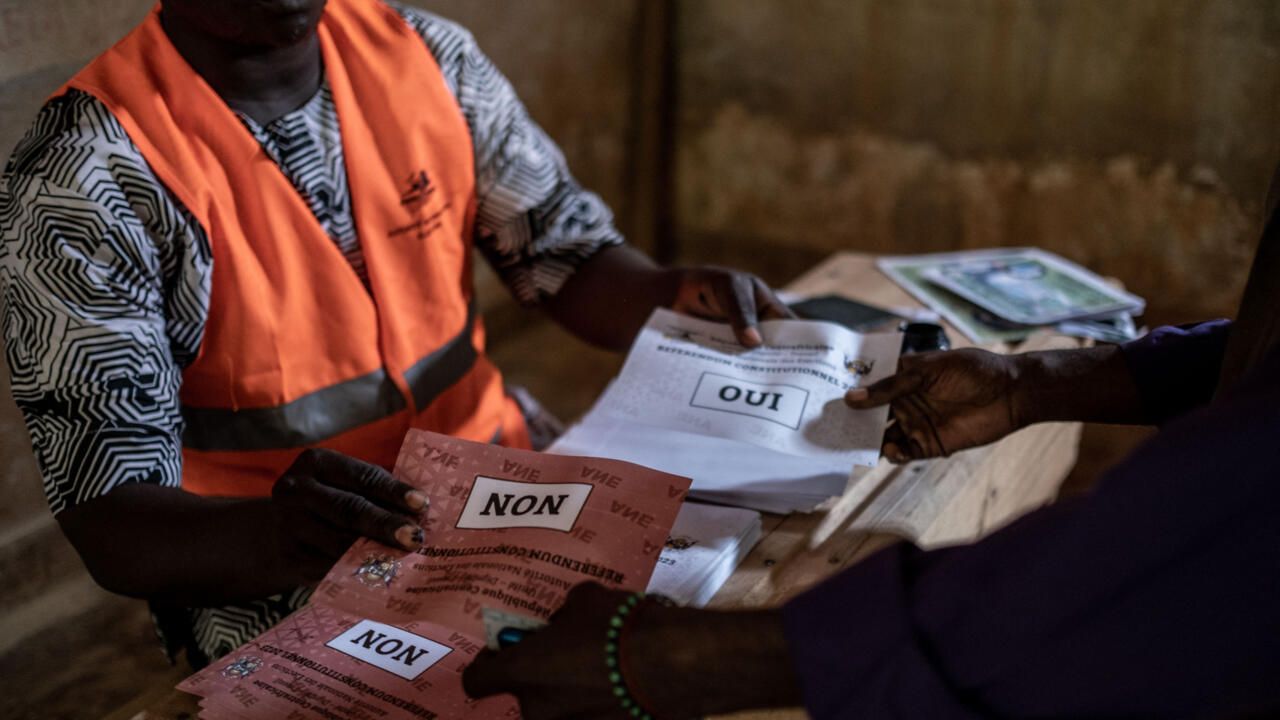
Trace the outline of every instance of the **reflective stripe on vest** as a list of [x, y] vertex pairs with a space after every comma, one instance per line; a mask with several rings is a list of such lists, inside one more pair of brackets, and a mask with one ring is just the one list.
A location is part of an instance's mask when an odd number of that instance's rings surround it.
[[[241, 451], [298, 448], [308, 446], [404, 410], [406, 406], [403, 396], [386, 371], [380, 370], [318, 390], [280, 406], [237, 410], [182, 406], [185, 425], [183, 443], [187, 448], [208, 451]], [[440, 348], [424, 357], [406, 371], [405, 377], [418, 408], [426, 407], [445, 390], [461, 379], [475, 364], [477, 356], [472, 340], [475, 324], [475, 305], [472, 301], [463, 331]]]

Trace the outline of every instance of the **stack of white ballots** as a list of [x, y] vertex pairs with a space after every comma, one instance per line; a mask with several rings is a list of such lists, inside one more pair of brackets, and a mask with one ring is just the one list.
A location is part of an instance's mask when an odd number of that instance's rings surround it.
[[852, 468], [847, 462], [821, 458], [811, 458], [779, 452], [748, 443], [634, 422], [594, 409], [561, 437], [549, 451], [558, 453], [615, 458], [686, 477], [693, 481], [689, 497], [716, 503], [781, 514], [813, 511], [818, 505], [844, 493], [850, 480]]
[[760, 513], [749, 510], [686, 502], [672, 528], [669, 540], [661, 553], [648, 587], [648, 592], [664, 595], [685, 606], [702, 607], [708, 603], [762, 536], [762, 522]]

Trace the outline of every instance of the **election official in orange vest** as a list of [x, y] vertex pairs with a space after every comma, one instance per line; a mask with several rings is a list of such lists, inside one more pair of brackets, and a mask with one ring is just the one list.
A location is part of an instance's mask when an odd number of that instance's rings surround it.
[[185, 649], [196, 666], [229, 652], [304, 603], [315, 582], [358, 536], [414, 550], [422, 541], [423, 496], [388, 475], [402, 440], [411, 427], [515, 447], [534, 445], [526, 418], [537, 404], [513, 398], [487, 354], [473, 286], [473, 250], [483, 256], [522, 304], [540, 308], [579, 338], [623, 350], [656, 306], [729, 322], [744, 345], [760, 344], [758, 320], [790, 315], [768, 287], [752, 275], [716, 267], [665, 268], [623, 242], [601, 198], [577, 185], [557, 147], [529, 116], [511, 87], [463, 27], [420, 9], [379, 0], [163, 0], [139, 26], [50, 97], [9, 161], [0, 190], [0, 284], [6, 300], [3, 327], [14, 395], [25, 417], [51, 509], [97, 582], [114, 592], [149, 600], [170, 653]]

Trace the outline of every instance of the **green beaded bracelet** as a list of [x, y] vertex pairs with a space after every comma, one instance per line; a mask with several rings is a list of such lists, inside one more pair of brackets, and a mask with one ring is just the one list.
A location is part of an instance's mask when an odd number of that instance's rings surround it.
[[613, 695], [617, 698], [622, 709], [632, 717], [638, 720], [653, 720], [652, 716], [644, 710], [631, 694], [626, 685], [620, 668], [620, 640], [627, 618], [646, 596], [638, 592], [630, 595], [620, 604], [610, 619], [606, 631], [606, 639], [604, 649], [605, 667]]

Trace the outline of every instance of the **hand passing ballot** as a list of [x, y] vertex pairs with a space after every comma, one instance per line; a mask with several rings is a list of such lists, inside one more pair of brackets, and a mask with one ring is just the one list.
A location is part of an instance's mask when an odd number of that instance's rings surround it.
[[677, 271], [680, 279], [672, 306], [672, 310], [705, 319], [730, 323], [739, 342], [750, 349], [764, 343], [757, 324], [761, 320], [796, 318], [795, 314], [782, 302], [763, 280], [751, 274], [725, 268], [707, 266]]
[[886, 430], [883, 449], [884, 456], [896, 463], [948, 455], [957, 451], [993, 442], [1023, 426], [1016, 390], [1019, 372], [1016, 357], [975, 349], [963, 349], [901, 356], [896, 374], [864, 388], [855, 388], [846, 394], [846, 404], [855, 409], [866, 409], [889, 404], [893, 421]]
[[800, 688], [791, 666], [781, 616], [777, 610], [717, 611], [677, 607], [661, 597], [607, 589], [593, 582], [576, 585], [546, 627], [526, 635], [519, 643], [496, 652], [489, 649], [479, 654], [463, 674], [463, 686], [470, 696], [478, 698], [508, 693], [516, 697], [524, 720], [576, 718], [583, 720], [678, 719], [719, 715], [747, 708], [787, 707], [800, 704]]
[[395, 479], [386, 470], [331, 450], [306, 449], [272, 487], [272, 504], [278, 553], [285, 571], [299, 574], [304, 581], [319, 581], [357, 538], [366, 537], [392, 547], [414, 550], [422, 544], [423, 534], [418, 518], [428, 505], [426, 495]]

